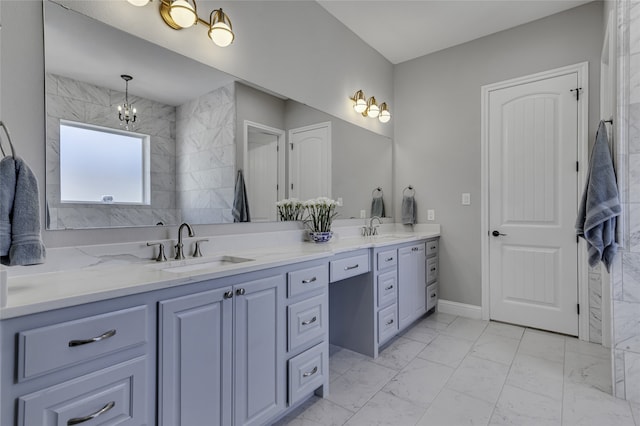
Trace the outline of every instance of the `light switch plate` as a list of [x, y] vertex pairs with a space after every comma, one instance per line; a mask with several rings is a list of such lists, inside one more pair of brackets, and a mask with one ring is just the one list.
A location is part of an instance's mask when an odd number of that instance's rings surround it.
[[462, 205], [469, 205], [471, 204], [470, 193], [462, 193]]
[[366, 210], [360, 210], [360, 218], [366, 218]]
[[430, 209], [428, 210], [427, 211], [427, 220], [431, 221], [435, 220], [435, 210], [431, 209]]

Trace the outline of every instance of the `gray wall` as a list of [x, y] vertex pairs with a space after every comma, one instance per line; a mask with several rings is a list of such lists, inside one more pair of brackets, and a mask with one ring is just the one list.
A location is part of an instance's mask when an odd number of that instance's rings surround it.
[[[419, 222], [426, 222], [428, 209], [435, 209], [435, 222], [442, 225], [440, 253], [440, 286], [442, 299], [481, 306], [481, 218], [480, 193], [481, 170], [480, 149], [481, 119], [481, 86], [562, 66], [589, 61], [589, 141], [593, 140], [599, 117], [599, 66], [602, 43], [602, 3], [594, 2], [565, 12], [397, 65], [394, 70], [395, 122], [395, 204], [399, 206], [402, 188], [410, 184], [415, 187]], [[471, 206], [461, 206], [462, 192], [471, 192]]]

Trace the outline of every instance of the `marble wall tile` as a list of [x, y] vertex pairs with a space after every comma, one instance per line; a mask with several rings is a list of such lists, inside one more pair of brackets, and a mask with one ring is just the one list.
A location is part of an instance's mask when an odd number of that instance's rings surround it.
[[629, 154], [640, 153], [640, 103], [636, 103], [629, 105], [629, 115], [628, 138], [628, 148]]
[[624, 355], [625, 365], [625, 398], [628, 400], [636, 403], [640, 403], [640, 353], [626, 351]]
[[612, 363], [613, 361], [613, 388], [614, 396], [619, 397], [617, 398], [625, 399], [625, 378], [624, 355], [624, 351], [622, 350], [614, 349]]
[[58, 222], [59, 228], [66, 229], [101, 227], [106, 227], [110, 225], [109, 210], [90, 207], [58, 207]]
[[[615, 317], [614, 336], [613, 336], [615, 348], [623, 350], [632, 350], [637, 344], [637, 342], [640, 338], [639, 329], [640, 331], [640, 303], [617, 301], [613, 301], [613, 309]], [[640, 352], [639, 347], [636, 352]]]
[[630, 55], [629, 60], [630, 69], [629, 82], [629, 101], [631, 104], [640, 102], [640, 53]]
[[623, 301], [632, 302], [640, 303], [640, 253], [634, 253], [625, 252], [621, 253], [623, 268]]
[[630, 203], [628, 207], [628, 214], [629, 224], [628, 228], [629, 240], [629, 250], [632, 252], [640, 252], [640, 203]]
[[[631, 54], [640, 53], [640, 26], [636, 25], [630, 25], [629, 28], [629, 50]], [[629, 18], [630, 22], [640, 22], [640, 3], [635, 1], [631, 1], [629, 9]]]
[[70, 100], [75, 100], [105, 106], [111, 105], [109, 92], [101, 87], [64, 77], [57, 76], [58, 82], [58, 86], [57, 95], [61, 97], [70, 98]]
[[110, 226], [123, 226], [146, 225], [150, 226], [155, 224], [153, 216], [153, 212], [150, 208], [144, 209], [142, 208], [132, 209], [124, 207], [120, 208], [116, 207], [111, 209], [110, 215]]

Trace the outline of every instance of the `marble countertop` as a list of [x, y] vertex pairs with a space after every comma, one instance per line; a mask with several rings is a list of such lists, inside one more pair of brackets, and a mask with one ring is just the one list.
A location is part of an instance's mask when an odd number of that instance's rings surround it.
[[[0, 292], [0, 319], [10, 318], [160, 289], [296, 263], [329, 257], [336, 254], [361, 249], [391, 245], [439, 236], [441, 231], [438, 227], [415, 232], [385, 233], [379, 236], [367, 237], [346, 234], [327, 243], [318, 244], [300, 241], [289, 241], [285, 244], [276, 244], [239, 247], [208, 253], [205, 257], [159, 262], [133, 256], [128, 260], [126, 254], [121, 255], [118, 261], [112, 261], [119, 256], [108, 255], [111, 261], [90, 262], [85, 266], [77, 266], [42, 272], [14, 274], [6, 270], [0, 270]], [[214, 261], [224, 256], [251, 259], [239, 263]]]

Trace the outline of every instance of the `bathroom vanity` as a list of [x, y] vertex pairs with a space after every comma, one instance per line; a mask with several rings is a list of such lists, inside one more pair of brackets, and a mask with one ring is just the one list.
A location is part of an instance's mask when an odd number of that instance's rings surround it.
[[437, 286], [437, 264], [438, 232], [368, 237], [343, 238], [326, 245], [299, 242], [286, 247], [238, 250], [231, 255], [157, 263], [153, 262], [97, 266], [9, 278], [8, 300], [0, 310], [1, 390], [0, 424], [21, 426], [93, 424], [142, 425], [262, 425], [274, 421], [315, 393], [322, 395], [329, 392], [329, 342], [376, 357], [382, 346], [434, 305], [429, 291]]

